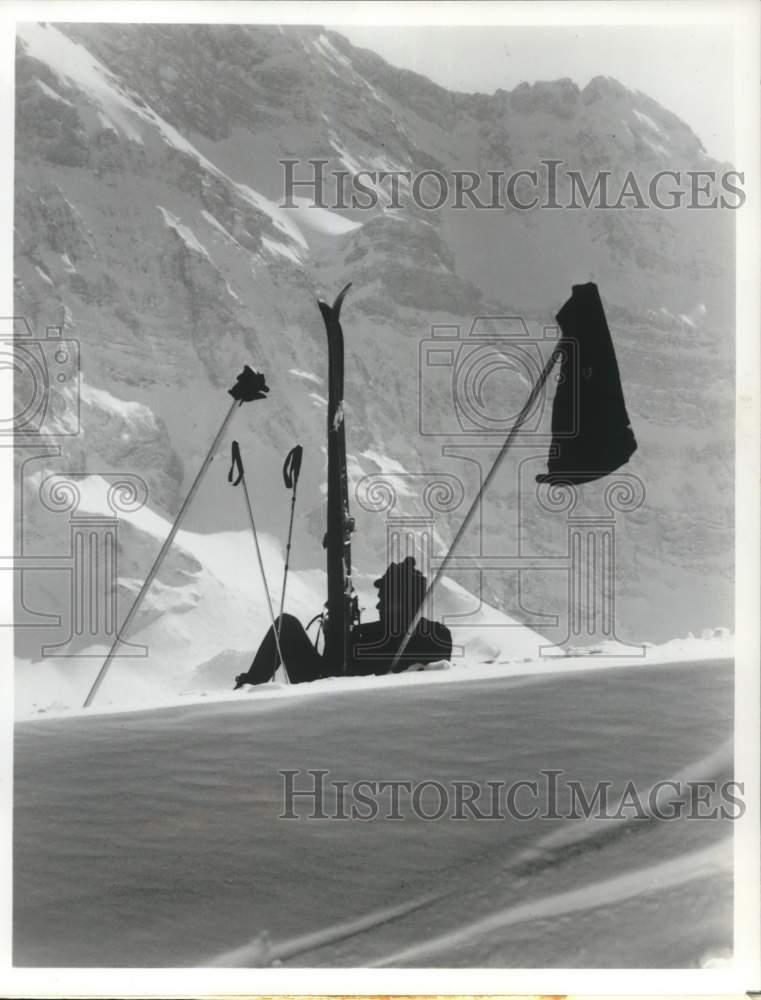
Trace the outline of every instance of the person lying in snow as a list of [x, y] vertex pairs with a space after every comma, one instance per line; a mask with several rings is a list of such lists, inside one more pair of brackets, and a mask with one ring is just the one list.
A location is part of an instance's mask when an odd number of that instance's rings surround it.
[[[427, 588], [427, 579], [416, 569], [414, 557], [407, 557], [403, 562], [390, 564], [383, 576], [374, 581], [378, 594], [379, 620], [355, 625], [351, 631], [351, 655], [348, 674], [355, 676], [387, 673], [409, 625], [422, 602]], [[292, 615], [284, 614], [281, 619], [280, 646], [291, 683], [300, 683], [334, 675], [334, 671], [315, 648], [301, 623]], [[451, 632], [443, 624], [421, 618], [395, 670], [399, 673], [413, 664], [425, 664], [449, 659], [452, 649]], [[263, 684], [271, 679], [278, 662], [274, 633], [271, 627], [262, 642], [248, 671], [236, 677], [235, 690], [246, 684]]]

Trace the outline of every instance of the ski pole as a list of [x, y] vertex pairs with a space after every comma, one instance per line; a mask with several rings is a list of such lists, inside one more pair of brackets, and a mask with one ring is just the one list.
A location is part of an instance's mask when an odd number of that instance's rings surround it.
[[114, 657], [117, 646], [122, 640], [130, 624], [152, 584], [181, 524], [183, 518], [194, 496], [238, 405], [233, 401], [212, 444], [156, 558], [118, 632], [83, 705], [84, 709], [89, 707], [104, 679]]
[[298, 443], [287, 455], [283, 468], [283, 476], [286, 488], [292, 490], [292, 496], [285, 558], [283, 579], [278, 620], [278, 639], [282, 626], [282, 617], [284, 609], [287, 579], [289, 567], [298, 480], [300, 473], [303, 449]]
[[445, 556], [434, 575], [391, 663], [391, 671], [396, 667], [421, 619], [435, 587], [443, 575], [452, 556], [468, 528], [479, 505], [482, 497], [505, 456], [509, 450], [518, 431], [529, 415], [558, 358], [557, 352], [553, 351], [531, 391], [525, 403], [464, 518]]
[[279, 663], [283, 668], [288, 683], [290, 683], [280, 645], [279, 630], [276, 623], [258, 538], [258, 534], [255, 523], [253, 511], [248, 490], [238, 442], [233, 440], [232, 447], [232, 464], [228, 477], [228, 481], [232, 482], [233, 470], [237, 468], [238, 475], [232, 485], [242, 484], [242, 486], [255, 546], [258, 564], [264, 590], [275, 642]]
[[236, 385], [228, 391], [234, 400], [229, 409], [177, 514], [169, 532], [144, 582], [120, 628], [83, 704], [84, 709], [89, 707], [105, 677], [115, 654], [116, 649], [151, 586], [166, 555], [178, 531], [182, 520], [208, 468], [233, 416], [236, 409], [244, 402], [267, 398], [263, 394], [268, 392], [264, 376], [245, 365], [242, 373], [238, 375]]

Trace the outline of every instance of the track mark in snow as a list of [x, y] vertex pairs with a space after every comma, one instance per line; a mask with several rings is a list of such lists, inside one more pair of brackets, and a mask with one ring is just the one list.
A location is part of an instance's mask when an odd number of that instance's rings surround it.
[[733, 739], [728, 739], [715, 751], [698, 761], [691, 763], [662, 784], [663, 790], [670, 786], [671, 796], [659, 796], [654, 800], [659, 813], [650, 808], [651, 796], [657, 796], [655, 786], [640, 794], [639, 799], [645, 809], [645, 815], [638, 819], [636, 815], [623, 816], [602, 821], [593, 817], [575, 821], [542, 838], [533, 846], [516, 857], [509, 867], [511, 871], [520, 870], [521, 866], [544, 862], [547, 866], [571, 854], [576, 855], [583, 845], [592, 845], [595, 841], [615, 839], [633, 827], [640, 826], [647, 822], [667, 822], [663, 817], [664, 809], [681, 798], [674, 793], [674, 786], [683, 787], [688, 781], [717, 779], [731, 772], [733, 757]]
[[[488, 932], [516, 923], [545, 918], [616, 903], [635, 896], [673, 887], [731, 868], [731, 839], [727, 838], [722, 843], [673, 861], [666, 862], [577, 889], [555, 894], [540, 900], [523, 903], [441, 935], [422, 945], [402, 950], [373, 963], [379, 965], [394, 965], [463, 944]], [[615, 838], [643, 822], [630, 816], [617, 821], [613, 820], [601, 823], [592, 819], [568, 825], [540, 840], [537, 845], [521, 853], [502, 870], [502, 875], [518, 876], [527, 865], [543, 861], [548, 865], [576, 858], [579, 848], [601, 840]], [[731, 739], [724, 742], [717, 750], [677, 772], [671, 780], [681, 786], [688, 780], [710, 780], [725, 774], [732, 763], [733, 744]], [[410, 904], [410, 911], [440, 902], [451, 895], [462, 897], [462, 889], [454, 888], [427, 901], [424, 896], [416, 905]], [[339, 927], [324, 931], [325, 939], [313, 945], [315, 949], [341, 941]], [[380, 924], [370, 915], [352, 932], [357, 935], [364, 929], [372, 930]], [[657, 816], [650, 814], [649, 818], [656, 822]], [[659, 801], [663, 809], [668, 803]], [[384, 922], [391, 922], [390, 915]]]
[[334, 925], [324, 930], [302, 935], [274, 945], [270, 944], [266, 935], [259, 935], [241, 947], [228, 951], [202, 963], [203, 967], [258, 967], [291, 958], [327, 945], [338, 943], [357, 934], [378, 927], [443, 899], [446, 894], [430, 894], [410, 902], [378, 910], [359, 918]]
[[560, 916], [584, 910], [615, 904], [638, 896], [661, 891], [731, 870], [732, 864], [732, 838], [727, 838], [715, 846], [698, 851], [683, 857], [595, 883], [506, 909], [424, 942], [402, 949], [375, 962], [371, 966], [397, 966], [406, 962], [413, 962], [483, 938], [487, 935], [511, 925]]

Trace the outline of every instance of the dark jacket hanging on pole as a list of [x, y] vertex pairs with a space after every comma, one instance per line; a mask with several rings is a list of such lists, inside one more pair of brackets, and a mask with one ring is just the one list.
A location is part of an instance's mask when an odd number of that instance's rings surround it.
[[627, 412], [614, 348], [597, 286], [593, 283], [573, 286], [571, 297], [559, 311], [556, 318], [562, 330], [561, 350], [564, 341], [572, 341], [572, 350], [561, 351], [562, 362], [553, 407], [552, 425], [553, 441], [548, 462], [548, 472], [536, 477], [538, 482], [567, 483], [579, 484], [593, 481], [611, 473], [627, 462], [637, 447]]
[[562, 363], [553, 406], [552, 428], [553, 440], [548, 461], [548, 473], [536, 476], [538, 482], [570, 483], [577, 484], [593, 481], [613, 472], [629, 459], [637, 448], [626, 409], [614, 349], [597, 286], [590, 284], [573, 286], [572, 295], [556, 316], [565, 337], [547, 361], [485, 479], [464, 518], [426, 593], [420, 608], [403, 637], [392, 665], [394, 669], [408, 646], [418, 622], [475, 512], [479, 510], [483, 496], [548, 378], [557, 359]]

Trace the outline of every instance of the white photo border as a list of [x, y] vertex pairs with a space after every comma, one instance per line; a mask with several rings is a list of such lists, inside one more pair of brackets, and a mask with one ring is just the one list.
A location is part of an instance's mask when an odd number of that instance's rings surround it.
[[[760, 646], [759, 642], [761, 465], [761, 312], [759, 300], [761, 160], [759, 149], [761, 110], [759, 103], [761, 5], [752, 0], [695, 0], [519, 3], [309, 2], [81, 2], [28, 0], [0, 4], [0, 101], [5, 143], [0, 162], [0, 315], [13, 316], [13, 103], [15, 24], [21, 21], [296, 23], [344, 24], [535, 25], [723, 25], [735, 31], [735, 165], [745, 173], [746, 204], [737, 214], [736, 529], [736, 669], [735, 776], [746, 783], [747, 812], [735, 824], [735, 960], [721, 968], [693, 970], [351, 969], [14, 969], [11, 964], [12, 894], [13, 641], [10, 629], [0, 629], [0, 655], [5, 668], [0, 676], [2, 823], [0, 827], [0, 990], [4, 996], [274, 995], [399, 994], [424, 995], [527, 994], [734, 994], [761, 988], [761, 915], [759, 772]], [[0, 498], [1, 552], [13, 552], [13, 492], [7, 485]], [[0, 593], [5, 621], [12, 620], [13, 573], [0, 573]], [[0, 448], [1, 482], [13, 483], [12, 448]], [[3, 397], [0, 407], [12, 405]]]

